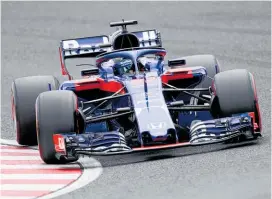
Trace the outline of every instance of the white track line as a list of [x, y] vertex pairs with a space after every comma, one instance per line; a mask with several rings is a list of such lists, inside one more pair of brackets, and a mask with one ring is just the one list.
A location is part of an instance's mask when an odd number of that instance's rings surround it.
[[1, 196], [1, 199], [33, 199], [36, 197], [32, 197], [18, 196]]
[[20, 179], [48, 179], [52, 180], [57, 179], [77, 179], [80, 175], [80, 173], [76, 173], [78, 174], [0, 174], [0, 179], [15, 179], [13, 180]]
[[19, 184], [2, 184], [1, 186], [1, 190], [5, 190], [13, 191], [11, 190], [22, 191], [31, 191], [35, 190], [44, 191], [53, 191], [57, 190], [61, 188], [64, 188], [62, 187], [66, 185], [64, 184], [25, 184], [27, 185]]

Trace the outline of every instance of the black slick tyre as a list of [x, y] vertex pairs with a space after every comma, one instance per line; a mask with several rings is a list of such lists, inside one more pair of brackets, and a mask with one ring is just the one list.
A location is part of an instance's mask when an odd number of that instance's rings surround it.
[[36, 99], [40, 93], [50, 90], [55, 90], [59, 88], [59, 82], [55, 77], [51, 76], [30, 76], [28, 77], [24, 77], [16, 79], [12, 82], [11, 95], [12, 117], [14, 124], [14, 128], [16, 133], [16, 137], [18, 144], [31, 146], [32, 145], [37, 145], [36, 125], [35, 112], [35, 105]]
[[243, 69], [236, 69], [222, 72], [214, 76], [214, 83], [212, 87], [213, 93], [214, 93], [212, 105], [212, 112], [214, 116], [225, 117], [231, 116], [232, 114], [236, 114], [250, 112], [256, 112], [256, 102], [254, 93], [254, 89], [251, 80], [251, 74], [247, 70]]
[[[220, 68], [218, 60], [216, 59], [214, 55], [210, 55], [209, 54], [205, 55], [195, 55], [178, 58], [179, 59], [185, 60], [186, 65], [173, 67], [171, 68], [185, 67], [189, 67], [200, 66], [205, 67], [205, 68], [207, 72], [207, 76], [203, 81], [200, 87], [203, 88], [207, 88], [211, 87], [213, 79], [216, 74], [220, 72]], [[201, 95], [209, 95], [210, 93], [208, 91], [204, 91], [199, 94]]]
[[77, 157], [71, 160], [61, 159], [57, 159], [56, 154], [53, 138], [53, 134], [64, 133], [75, 132], [76, 128], [75, 120], [77, 107], [77, 98], [75, 94], [71, 91], [57, 90], [59, 91], [52, 91], [41, 93], [38, 97], [36, 103], [36, 110], [37, 132], [39, 149], [40, 155], [43, 161], [48, 164], [64, 164], [73, 161], [77, 161]]

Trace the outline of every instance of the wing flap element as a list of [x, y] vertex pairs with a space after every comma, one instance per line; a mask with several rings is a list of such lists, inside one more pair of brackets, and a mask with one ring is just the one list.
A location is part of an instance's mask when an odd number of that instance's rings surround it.
[[92, 54], [95, 56], [99, 53], [107, 52], [109, 47], [110, 46], [104, 45], [109, 43], [109, 39], [108, 36], [102, 35], [103, 36], [88, 37], [84, 38], [80, 38], [64, 40], [61, 41], [61, 45], [64, 57], [65, 58], [83, 55], [85, 54], [92, 55]]

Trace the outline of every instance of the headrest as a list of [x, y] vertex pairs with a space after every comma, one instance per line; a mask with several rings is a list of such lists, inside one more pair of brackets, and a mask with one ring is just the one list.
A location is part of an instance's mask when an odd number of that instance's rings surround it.
[[125, 34], [118, 35], [115, 39], [113, 43], [113, 49], [116, 50], [122, 49], [129, 48], [139, 47], [140, 45], [140, 43], [137, 37], [133, 34], [129, 33], [125, 33]]

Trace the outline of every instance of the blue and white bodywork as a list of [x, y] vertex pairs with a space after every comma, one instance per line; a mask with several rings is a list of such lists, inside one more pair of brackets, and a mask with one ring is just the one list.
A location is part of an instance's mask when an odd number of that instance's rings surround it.
[[[161, 46], [160, 33], [156, 30], [148, 30], [128, 33], [123, 26], [123, 30], [119, 30], [108, 36], [104, 35], [93, 37], [63, 40], [60, 49], [63, 74], [70, 76], [65, 66], [65, 59], [79, 56], [96, 57], [96, 73], [91, 69], [85, 73], [87, 77], [81, 80], [70, 80], [63, 83], [59, 89], [64, 90], [70, 90], [76, 93], [79, 102], [77, 113], [79, 128], [78, 132], [67, 132], [67, 134], [56, 134], [62, 137], [65, 143], [65, 156], [82, 154], [105, 155], [119, 153], [127, 153], [145, 150], [150, 150], [224, 142], [243, 137], [254, 138], [256, 126], [254, 114], [250, 113], [244, 113], [234, 114], [227, 117], [219, 117], [211, 111], [214, 98], [214, 92], [211, 85], [207, 88], [202, 88], [202, 84], [208, 76], [205, 66], [199, 65], [188, 67], [183, 59], [174, 60], [166, 65], [164, 59], [166, 52]], [[127, 22], [113, 24], [113, 26], [128, 24]], [[209, 95], [199, 95], [203, 92]]]

